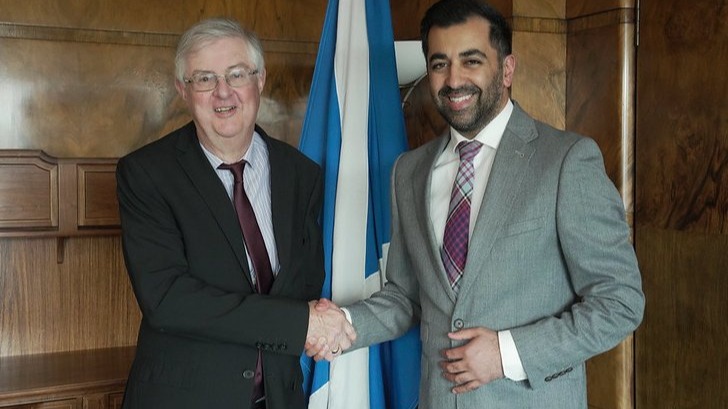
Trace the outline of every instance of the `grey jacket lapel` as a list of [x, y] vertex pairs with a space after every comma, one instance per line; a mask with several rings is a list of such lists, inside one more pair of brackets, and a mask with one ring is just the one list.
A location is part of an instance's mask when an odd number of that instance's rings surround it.
[[534, 121], [514, 102], [514, 109], [498, 148], [470, 242], [469, 249], [477, 249], [477, 251], [469, 251], [459, 297], [464, 298], [469, 294], [482, 267], [487, 261], [496, 238], [499, 236], [516, 195], [520, 188], [530, 160], [535, 151], [534, 145], [529, 143], [538, 137]]
[[456, 300], [456, 296], [451, 286], [440, 255], [440, 250], [431, 220], [431, 201], [432, 175], [435, 165], [440, 155], [450, 140], [449, 129], [445, 134], [440, 137], [437, 142], [431, 143], [421, 156], [420, 161], [414, 170], [413, 181], [415, 208], [418, 220], [422, 221], [421, 225], [427, 238], [427, 244], [424, 248], [425, 256], [430, 259], [430, 265], [437, 266], [437, 280], [442, 288], [443, 292], [446, 293], [453, 304]]

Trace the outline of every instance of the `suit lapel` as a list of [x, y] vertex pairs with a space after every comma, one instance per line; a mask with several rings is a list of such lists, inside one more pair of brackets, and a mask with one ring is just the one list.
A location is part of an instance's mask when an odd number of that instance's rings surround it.
[[268, 148], [270, 169], [271, 207], [272, 221], [277, 253], [280, 265], [280, 269], [271, 289], [271, 293], [275, 293], [277, 289], [287, 277], [286, 272], [290, 270], [288, 265], [291, 259], [291, 241], [288, 232], [293, 231], [293, 215], [289, 208], [291, 203], [295, 203], [293, 195], [295, 189], [292, 189], [292, 178], [295, 174], [295, 170], [290, 167], [291, 161], [286, 159], [286, 153], [276, 144], [271, 142], [271, 138], [260, 128], [256, 126], [256, 131], [262, 136]]
[[426, 249], [427, 257], [430, 258], [430, 264], [434, 266], [439, 266], [437, 278], [445, 294], [447, 294], [451, 301], [455, 304], [456, 296], [452, 289], [440, 255], [440, 251], [430, 216], [431, 212], [431, 196], [432, 174], [438, 158], [449, 141], [449, 131], [439, 138], [439, 142], [430, 144], [422, 156], [419, 164], [415, 167], [413, 177], [414, 201], [417, 220], [422, 220], [421, 226], [423, 227], [422, 237], [427, 237]]
[[537, 137], [537, 133], [534, 121], [523, 112], [518, 105], [514, 103], [514, 109], [498, 148], [470, 242], [469, 247], [478, 251], [469, 251], [459, 297], [464, 298], [471, 291], [477, 276], [490, 255], [495, 240], [500, 234], [525, 175], [531, 158], [535, 151], [534, 144], [529, 143]]
[[254, 288], [251, 278], [241, 232], [234, 209], [226, 192], [216, 173], [211, 167], [201, 148], [197, 139], [194, 125], [188, 125], [189, 131], [185, 133], [178, 143], [178, 162], [204, 200], [222, 232], [233, 249], [246, 279], [252, 288]]

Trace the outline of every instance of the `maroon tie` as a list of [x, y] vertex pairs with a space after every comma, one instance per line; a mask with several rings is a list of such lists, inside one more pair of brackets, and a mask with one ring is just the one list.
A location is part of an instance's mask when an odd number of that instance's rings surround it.
[[460, 288], [460, 282], [466, 262], [468, 250], [471, 196], [473, 188], [474, 169], [473, 160], [483, 145], [477, 141], [463, 142], [459, 143], [457, 147], [460, 157], [460, 163], [452, 189], [448, 215], [446, 223], [441, 251], [441, 257], [453, 291], [457, 294]]
[[[243, 173], [246, 161], [242, 160], [232, 164], [222, 164], [218, 168], [230, 170], [234, 177], [233, 201], [248, 253], [253, 265], [256, 278], [256, 287], [259, 294], [269, 294], [273, 281], [273, 275], [269, 257], [266, 249], [264, 240], [252, 207], [243, 187]], [[262, 355], [259, 349], [255, 374], [252, 400], [253, 404], [265, 396], [262, 365]]]
[[218, 167], [221, 169], [226, 169], [231, 171], [234, 177], [233, 201], [243, 235], [248, 254], [252, 262], [256, 278], [256, 286], [259, 293], [264, 294], [269, 294], [273, 281], [273, 275], [269, 257], [266, 249], [264, 240], [252, 207], [243, 187], [243, 172], [246, 161], [242, 160], [232, 164], [223, 164]]

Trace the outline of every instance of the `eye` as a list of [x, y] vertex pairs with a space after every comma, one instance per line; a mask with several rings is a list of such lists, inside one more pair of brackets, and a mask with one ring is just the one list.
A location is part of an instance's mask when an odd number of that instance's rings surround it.
[[433, 71], [439, 71], [445, 68], [448, 65], [444, 62], [436, 62], [431, 64], [430, 69]]
[[195, 82], [203, 84], [211, 83], [216, 81], [216, 75], [211, 73], [199, 73], [194, 76], [193, 79]]
[[244, 79], [248, 76], [247, 72], [241, 69], [237, 69], [229, 72], [228, 77], [231, 79]]
[[481, 65], [481, 61], [479, 60], [473, 59], [469, 59], [464, 62], [464, 65], [469, 66], [474, 66]]

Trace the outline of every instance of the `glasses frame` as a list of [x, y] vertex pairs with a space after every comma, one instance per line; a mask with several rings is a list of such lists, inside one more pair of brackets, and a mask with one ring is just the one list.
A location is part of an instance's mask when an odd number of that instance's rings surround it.
[[[228, 86], [234, 88], [238, 88], [246, 85], [256, 76], [261, 72], [257, 69], [250, 69], [243, 66], [235, 67], [230, 69], [224, 74], [219, 74], [209, 71], [200, 71], [196, 72], [189, 77], [183, 78], [183, 82], [191, 87], [194, 92], [207, 92], [215, 90], [218, 86], [221, 78], [224, 79]], [[196, 89], [204, 83], [196, 82], [195, 80], [195, 76], [206, 75], [214, 76], [215, 80], [211, 87], [207, 89]], [[240, 70], [246, 74], [246, 76], [243, 83], [239, 85], [231, 85], [230, 75], [238, 70]]]

